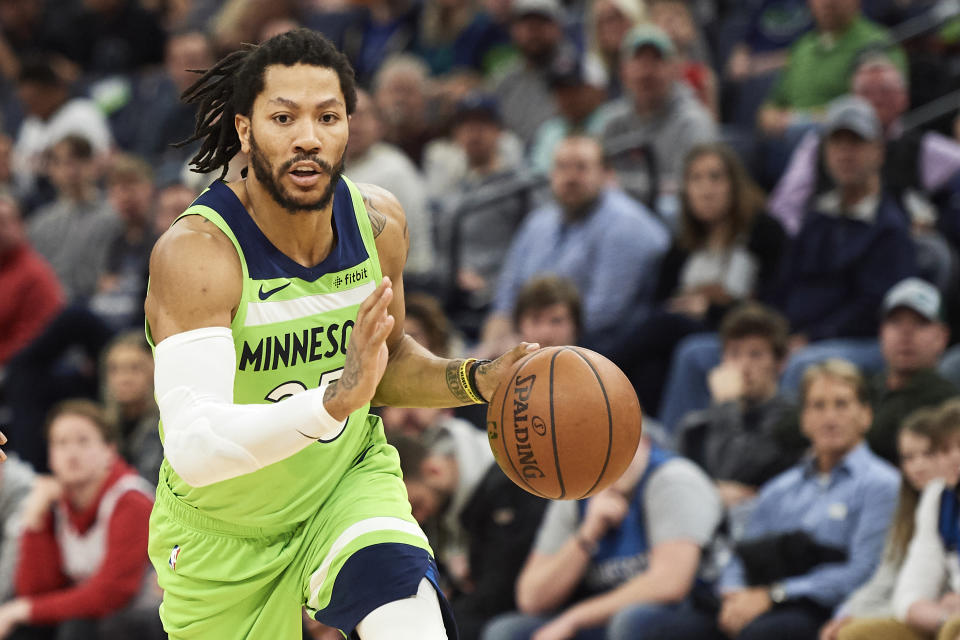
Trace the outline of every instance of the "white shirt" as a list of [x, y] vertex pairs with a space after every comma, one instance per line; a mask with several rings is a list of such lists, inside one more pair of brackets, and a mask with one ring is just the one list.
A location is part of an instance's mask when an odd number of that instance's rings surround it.
[[74, 98], [69, 100], [46, 121], [34, 116], [28, 116], [23, 122], [19, 131], [14, 149], [14, 169], [19, 179], [25, 179], [32, 182], [40, 156], [54, 144], [71, 134], [87, 138], [97, 154], [107, 152], [112, 144], [112, 138], [106, 118], [93, 101], [83, 98]]
[[905, 620], [909, 608], [915, 603], [922, 600], [938, 600], [946, 591], [960, 592], [960, 567], [956, 550], [948, 553], [939, 533], [939, 525], [941, 496], [945, 485], [942, 480], [934, 480], [925, 487], [916, 512], [915, 531], [908, 548], [907, 555], [897, 581], [893, 596], [893, 606], [896, 617], [901, 621]]

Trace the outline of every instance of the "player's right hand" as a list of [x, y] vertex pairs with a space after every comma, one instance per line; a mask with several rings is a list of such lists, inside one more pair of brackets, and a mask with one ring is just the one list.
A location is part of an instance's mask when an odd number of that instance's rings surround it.
[[386, 340], [392, 330], [395, 320], [388, 312], [388, 307], [393, 297], [392, 283], [386, 275], [375, 291], [363, 301], [359, 309], [356, 322], [349, 338], [343, 374], [325, 395], [324, 405], [331, 417], [339, 421], [345, 420], [354, 411], [370, 402], [385, 372], [389, 355]]

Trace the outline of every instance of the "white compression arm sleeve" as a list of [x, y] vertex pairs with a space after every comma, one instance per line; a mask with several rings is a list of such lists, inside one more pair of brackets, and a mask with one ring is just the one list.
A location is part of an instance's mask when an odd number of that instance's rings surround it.
[[235, 348], [231, 331], [224, 327], [208, 327], [173, 335], [159, 343], [155, 350], [155, 389], [164, 432], [164, 453], [172, 467], [183, 480], [192, 486], [203, 486], [249, 473], [295, 454], [318, 440], [329, 441], [340, 435], [347, 423], [334, 420], [327, 412], [323, 402], [326, 386], [301, 392], [274, 404], [234, 404], [233, 393], [236, 365]]

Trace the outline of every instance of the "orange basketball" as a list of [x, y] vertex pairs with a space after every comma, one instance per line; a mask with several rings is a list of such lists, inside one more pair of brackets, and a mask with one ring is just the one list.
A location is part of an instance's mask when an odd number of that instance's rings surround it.
[[639, 443], [642, 427], [640, 405], [631, 383], [617, 366], [601, 355], [585, 348], [562, 346], [542, 349], [518, 361], [496, 391], [488, 407], [487, 420], [488, 439], [498, 465], [511, 480], [530, 493], [549, 499], [580, 499], [601, 491], [621, 476], [633, 458]]

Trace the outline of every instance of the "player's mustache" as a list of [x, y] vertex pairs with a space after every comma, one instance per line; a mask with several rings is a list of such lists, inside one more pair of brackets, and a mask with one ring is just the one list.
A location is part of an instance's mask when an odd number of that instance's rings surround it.
[[314, 155], [306, 154], [298, 154], [298, 155], [284, 163], [281, 167], [279, 173], [286, 173], [296, 164], [300, 162], [310, 162], [315, 164], [328, 174], [332, 173], [332, 166]]

